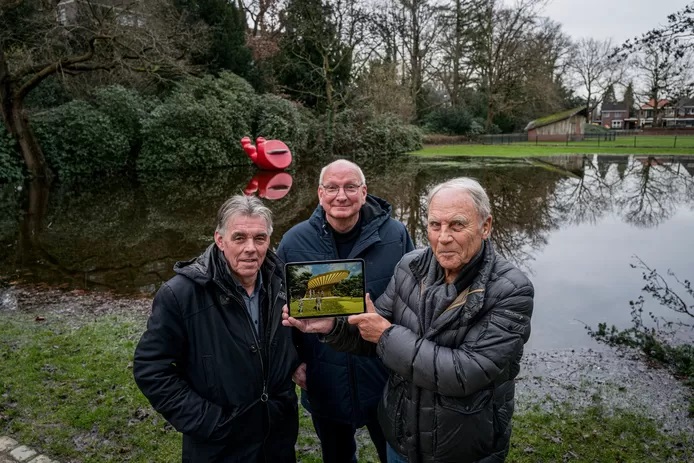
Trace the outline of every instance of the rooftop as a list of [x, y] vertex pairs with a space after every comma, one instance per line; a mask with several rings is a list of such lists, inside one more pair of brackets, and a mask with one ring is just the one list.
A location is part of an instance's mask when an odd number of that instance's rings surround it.
[[587, 115], [587, 111], [585, 107], [578, 107], [557, 113], [537, 119], [533, 121], [529, 122], [525, 129], [526, 131], [534, 129], [555, 123], [563, 120], [568, 119], [578, 114]]

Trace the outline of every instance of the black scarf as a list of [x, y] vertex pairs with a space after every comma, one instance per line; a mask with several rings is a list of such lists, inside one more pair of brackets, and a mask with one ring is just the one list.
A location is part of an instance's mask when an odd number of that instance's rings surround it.
[[456, 298], [463, 291], [470, 286], [478, 274], [484, 260], [484, 256], [486, 248], [486, 239], [477, 254], [466, 264], [463, 267], [453, 283], [448, 285], [445, 281], [445, 271], [439, 264], [433, 255], [429, 264], [429, 269], [424, 281], [426, 288], [423, 295], [422, 315], [420, 323], [424, 333], [429, 328], [433, 320], [443, 313]]

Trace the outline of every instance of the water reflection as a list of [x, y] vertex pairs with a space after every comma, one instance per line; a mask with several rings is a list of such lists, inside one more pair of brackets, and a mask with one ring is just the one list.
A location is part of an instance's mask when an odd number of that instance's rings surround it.
[[584, 158], [584, 167], [580, 178], [566, 178], [558, 183], [552, 206], [558, 216], [558, 221], [579, 224], [585, 222], [594, 223], [599, 219], [610, 213], [616, 213], [626, 222], [635, 226], [649, 228], [654, 227], [671, 217], [677, 207], [681, 204], [691, 207], [694, 202], [694, 186], [692, 162], [688, 159], [664, 161], [660, 159], [649, 157], [631, 157], [619, 159], [595, 156], [591, 158]]
[[293, 179], [289, 173], [281, 171], [261, 171], [255, 173], [242, 192], [246, 195], [252, 195], [256, 194], [261, 198], [274, 201], [283, 198], [288, 193], [291, 188]]
[[[259, 172], [253, 169], [231, 169], [214, 173], [145, 177], [54, 185], [49, 189], [39, 183], [28, 184], [21, 192], [9, 187], [0, 192], [0, 278], [27, 283], [53, 285], [69, 288], [106, 289], [125, 293], [140, 292], [150, 294], [171, 275], [173, 262], [195, 256], [211, 241], [217, 207], [231, 194], [243, 191], [266, 199], [275, 216], [274, 244], [289, 227], [309, 216], [315, 207], [319, 166], [300, 166], [289, 172]], [[489, 191], [494, 217], [494, 239], [497, 250], [530, 272], [534, 272], [533, 263], [559, 229], [586, 224], [599, 224], [603, 218], [615, 216], [630, 226], [653, 230], [672, 217], [678, 208], [694, 206], [693, 158], [658, 159], [635, 157], [585, 157], [575, 156], [537, 160], [455, 159], [427, 163], [409, 158], [364, 166], [369, 191], [390, 201], [396, 218], [404, 222], [418, 247], [426, 244], [425, 214], [427, 193], [435, 184], [463, 174], [477, 178]]]

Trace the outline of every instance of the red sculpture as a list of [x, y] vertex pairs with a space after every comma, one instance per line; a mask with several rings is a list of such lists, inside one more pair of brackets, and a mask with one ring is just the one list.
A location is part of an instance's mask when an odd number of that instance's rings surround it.
[[266, 170], [282, 170], [288, 167], [292, 161], [292, 156], [290, 151], [286, 144], [278, 140], [266, 140], [262, 137], [256, 138], [256, 146], [252, 145], [249, 137], [245, 137], [241, 139], [241, 144], [244, 150], [254, 164], [260, 168]]
[[244, 194], [249, 195], [257, 192], [259, 197], [270, 200], [275, 200], [280, 199], [288, 193], [292, 185], [292, 179], [291, 175], [285, 172], [259, 171], [252, 178], [244, 190]]

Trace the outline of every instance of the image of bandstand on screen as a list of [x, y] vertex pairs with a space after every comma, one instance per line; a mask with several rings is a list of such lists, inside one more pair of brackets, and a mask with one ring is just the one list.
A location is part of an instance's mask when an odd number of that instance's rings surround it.
[[295, 318], [308, 318], [352, 315], [365, 312], [364, 269], [364, 264], [362, 260], [340, 260], [338, 261], [325, 261], [288, 263], [285, 267], [289, 296], [289, 315]]

